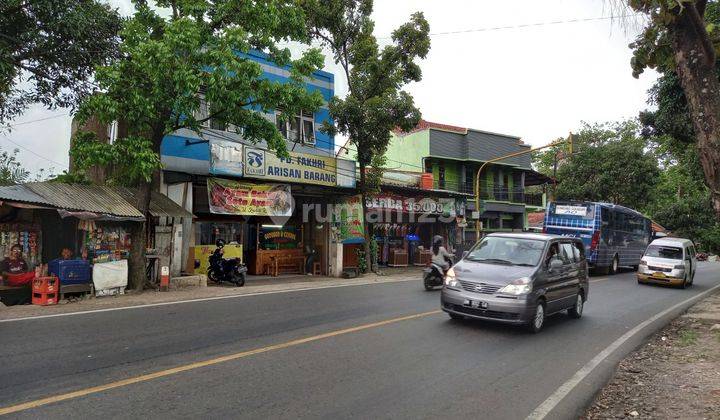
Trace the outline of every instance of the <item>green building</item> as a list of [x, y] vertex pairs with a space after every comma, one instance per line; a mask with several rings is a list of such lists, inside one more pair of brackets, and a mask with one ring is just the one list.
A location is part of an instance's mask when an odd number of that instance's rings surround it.
[[[432, 190], [452, 192], [466, 198], [466, 216], [470, 225], [466, 229], [466, 242], [474, 241], [477, 213], [475, 206], [475, 178], [480, 167], [486, 161], [517, 152], [529, 150], [530, 146], [523, 143], [519, 137], [436, 123], [422, 120], [411, 132], [394, 132], [386, 156], [386, 170], [383, 183], [389, 186], [404, 183], [409, 187], [422, 188], [422, 174], [432, 174]], [[533, 170], [531, 166], [531, 157], [528, 153], [485, 166], [480, 177], [480, 189], [481, 207], [479, 214], [482, 232], [520, 230], [528, 229], [527, 214], [544, 210], [546, 202], [544, 189], [536, 187], [530, 193], [526, 187], [548, 184], [552, 180]], [[354, 155], [352, 149], [339, 152]], [[426, 179], [425, 190], [430, 189]]]

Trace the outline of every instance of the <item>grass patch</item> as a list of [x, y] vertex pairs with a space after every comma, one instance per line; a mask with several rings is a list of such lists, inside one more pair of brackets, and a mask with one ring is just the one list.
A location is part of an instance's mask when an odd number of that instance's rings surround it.
[[698, 338], [698, 334], [696, 331], [692, 330], [685, 330], [680, 333], [680, 334], [679, 338], [680, 342], [679, 344], [684, 347], [686, 347], [692, 345], [696, 343]]

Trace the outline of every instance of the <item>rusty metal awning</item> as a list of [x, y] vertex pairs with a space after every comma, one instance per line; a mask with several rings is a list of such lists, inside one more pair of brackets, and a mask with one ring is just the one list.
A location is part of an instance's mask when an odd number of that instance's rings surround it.
[[[193, 214], [186, 210], [182, 207], [163, 194], [156, 192], [152, 192], [150, 204], [150, 214], [154, 217], [165, 217], [190, 218], [194, 217]], [[136, 203], [136, 190], [130, 188], [120, 187], [115, 187], [114, 190], [128, 202], [131, 203]]]
[[[0, 187], [0, 201], [20, 207], [35, 208], [51, 208], [79, 213], [85, 212], [93, 213], [131, 220], [144, 220], [144, 215], [135, 207], [134, 190], [125, 188], [76, 184], [67, 184], [56, 182], [35, 182], [24, 184]], [[174, 217], [193, 217], [193, 215], [160, 193], [153, 193], [151, 197], [150, 214], [157, 217], [163, 216]]]

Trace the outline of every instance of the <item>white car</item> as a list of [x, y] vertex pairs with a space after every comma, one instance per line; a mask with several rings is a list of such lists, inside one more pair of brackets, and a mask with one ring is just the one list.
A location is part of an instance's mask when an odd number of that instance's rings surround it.
[[690, 239], [664, 237], [653, 241], [647, 248], [638, 268], [637, 277], [638, 283], [651, 283], [672, 285], [686, 288], [692, 285], [697, 266], [696, 252], [694, 244]]

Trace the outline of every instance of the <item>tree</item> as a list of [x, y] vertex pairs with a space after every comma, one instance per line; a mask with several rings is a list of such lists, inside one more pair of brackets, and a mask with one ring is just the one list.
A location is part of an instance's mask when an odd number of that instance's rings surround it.
[[[94, 115], [102, 122], [123, 121], [128, 125], [128, 137], [118, 139], [113, 145], [88, 145], [87, 141], [78, 141], [72, 155], [85, 167], [95, 164], [110, 164], [123, 170], [115, 177], [138, 183], [137, 207], [151, 221], [148, 211], [151, 190], [159, 184], [159, 154], [161, 142], [166, 135], [183, 128], [201, 133], [203, 123], [215, 119], [234, 126], [249, 141], [265, 140], [270, 148], [282, 156], [287, 156], [284, 140], [273, 122], [267, 120], [260, 112], [282, 109], [284, 115], [297, 115], [301, 110], [314, 111], [322, 104], [321, 94], [306, 92], [304, 79], [321, 66], [324, 58], [318, 49], [308, 49], [299, 59], [291, 60], [289, 49], [276, 46], [281, 41], [308, 41], [303, 12], [292, 0], [267, 0], [252, 2], [237, 0], [156, 0], [155, 6], [170, 8], [172, 14], [167, 18], [162, 17], [143, 0], [134, 0], [136, 13], [123, 25], [121, 32], [120, 58], [109, 65], [98, 67], [96, 79], [100, 89], [82, 104], [78, 116], [81, 122]], [[287, 84], [264, 79], [261, 66], [243, 55], [252, 49], [266, 52], [271, 60], [280, 65], [291, 65], [291, 81]], [[143, 288], [145, 246], [148, 229], [131, 232], [132, 248], [130, 260], [131, 280], [135, 288]], [[205, 103], [209, 103], [209, 113], [200, 115]]]
[[695, 135], [688, 108], [688, 104], [676, 73], [671, 69], [666, 69], [649, 91], [649, 102], [656, 109], [640, 112], [640, 121], [643, 126], [642, 134], [653, 146], [663, 171], [658, 179], [648, 210], [653, 219], [678, 236], [686, 237], [700, 243], [704, 250], [720, 250], [720, 226], [715, 219], [710, 193], [704, 181], [704, 176], [697, 149], [694, 147]]
[[[348, 142], [356, 147], [360, 178], [358, 183], [363, 205], [363, 213], [367, 214], [366, 197], [373, 192], [375, 183], [382, 171], [381, 161], [387, 149], [393, 129], [409, 130], [418, 124], [421, 116], [420, 111], [415, 107], [412, 96], [401, 89], [408, 83], [421, 80], [421, 70], [414, 60], [425, 58], [430, 48], [429, 25], [421, 12], [413, 14], [408, 22], [402, 25], [392, 33], [392, 43], [381, 49], [373, 34], [374, 24], [370, 16], [373, 8], [373, 0], [303, 0], [302, 5], [307, 14], [310, 35], [332, 51], [335, 62], [341, 66], [347, 79], [349, 92], [344, 99], [332, 98], [329, 107], [334, 126], [326, 125], [325, 129], [331, 133], [341, 133], [348, 136]], [[364, 218], [365, 255], [370, 255], [370, 234], [367, 218]]]
[[[604, 201], [620, 204], [643, 211], [648, 203], [648, 198], [654, 187], [660, 171], [655, 156], [645, 148], [645, 140], [638, 135], [638, 125], [633, 121], [626, 121], [622, 123], [586, 125], [574, 136], [574, 153], [561, 161], [557, 171], [558, 185], [556, 194], [558, 199]], [[552, 169], [547, 163], [557, 151], [552, 148], [534, 156], [534, 163], [541, 172], [551, 174]]]
[[91, 77], [95, 66], [108, 62], [116, 53], [121, 19], [117, 12], [103, 2], [95, 0], [5, 0], [0, 3], [0, 126], [4, 125], [24, 110], [29, 104], [38, 102], [50, 108], [74, 106], [80, 98], [92, 89]]
[[30, 172], [23, 168], [21, 163], [18, 161], [17, 156], [19, 152], [19, 149], [15, 149], [10, 153], [4, 150], [0, 155], [0, 185], [5, 186], [19, 184], [27, 181], [30, 176]]
[[636, 77], [646, 68], [658, 68], [662, 71], [672, 70], [676, 73], [688, 104], [689, 113], [696, 140], [696, 144], [705, 179], [710, 191], [716, 218], [720, 221], [720, 82], [717, 76], [716, 52], [718, 37], [716, 27], [718, 8], [717, 3], [704, 0], [627, 0], [627, 4], [634, 10], [645, 14], [649, 17], [648, 24], [631, 47], [634, 51], [632, 62], [633, 73]]

